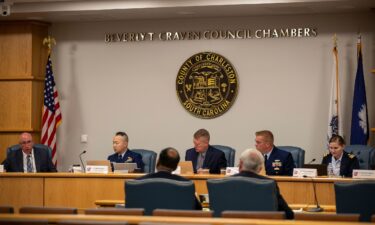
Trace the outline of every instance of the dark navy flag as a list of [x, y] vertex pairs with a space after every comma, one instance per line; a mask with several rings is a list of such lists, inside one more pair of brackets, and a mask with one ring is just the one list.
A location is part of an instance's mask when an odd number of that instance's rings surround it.
[[358, 50], [358, 64], [355, 82], [354, 91], [353, 104], [352, 115], [351, 138], [350, 144], [354, 144], [367, 145], [369, 137], [369, 130], [368, 115], [366, 95], [365, 84], [363, 69], [362, 57], [361, 46], [361, 38], [359, 37], [357, 46]]

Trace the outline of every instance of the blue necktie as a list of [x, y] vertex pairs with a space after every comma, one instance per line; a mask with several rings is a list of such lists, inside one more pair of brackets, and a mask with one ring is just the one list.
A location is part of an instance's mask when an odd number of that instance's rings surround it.
[[118, 162], [122, 162], [122, 155], [118, 155]]
[[31, 160], [31, 155], [29, 155], [31, 154], [27, 155], [27, 172], [29, 172], [29, 173], [33, 172], [33, 168]]

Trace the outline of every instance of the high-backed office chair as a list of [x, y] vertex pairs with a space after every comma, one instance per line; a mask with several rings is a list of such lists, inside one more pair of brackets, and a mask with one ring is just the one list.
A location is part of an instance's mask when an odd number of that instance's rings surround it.
[[343, 213], [360, 213], [360, 221], [370, 221], [372, 214], [375, 214], [375, 181], [367, 181], [365, 182], [361, 182], [343, 183], [335, 182], [334, 184], [336, 200], [336, 211], [338, 214]]
[[276, 185], [274, 180], [263, 180], [254, 178], [242, 177], [229, 177], [222, 179], [211, 179], [207, 180], [207, 184], [210, 200], [210, 209], [214, 211], [214, 216], [219, 217], [223, 211], [227, 210], [252, 211], [277, 211], [277, 205], [278, 205], [276, 193]]
[[125, 208], [145, 208], [145, 215], [151, 215], [153, 210], [158, 208], [165, 209], [172, 209], [191, 210], [195, 209], [195, 187], [193, 181], [179, 181], [161, 178], [153, 178], [155, 179], [133, 180], [127, 180], [125, 183]]
[[87, 209], [85, 210], [85, 214], [90, 215], [130, 215], [143, 216], [144, 214], [144, 209], [142, 208], [123, 208], [110, 207], [106, 208], [101, 208]]
[[367, 169], [365, 170], [375, 169], [374, 167], [375, 165], [375, 148], [371, 146], [363, 145], [349, 145], [345, 147], [345, 151], [353, 154], [358, 158], [360, 169]]
[[14, 208], [12, 206], [8, 206], [2, 205], [0, 207], [0, 214], [13, 214], [14, 212]]
[[142, 155], [142, 159], [144, 164], [144, 172], [147, 173], [151, 173], [155, 172], [156, 163], [156, 159], [157, 155], [154, 151], [143, 149], [133, 149], [131, 150]]
[[291, 153], [295, 164], [296, 169], [297, 168], [302, 168], [305, 162], [305, 151], [301, 148], [293, 146], [277, 146], [277, 148], [278, 148]]
[[220, 145], [212, 145], [212, 147], [213, 147], [220, 150], [224, 152], [227, 162], [227, 166], [230, 167], [234, 167], [235, 157], [235, 153], [236, 153], [235, 149], [232, 148], [228, 146]]
[[76, 208], [60, 207], [44, 207], [32, 206], [28, 206], [26, 207], [22, 207], [19, 209], [19, 213], [22, 214], [77, 214], [78, 210]]
[[[34, 144], [34, 146], [39, 148], [42, 149], [46, 149], [44, 150], [48, 151], [50, 157], [52, 157], [52, 149], [49, 147], [45, 145], [41, 144]], [[17, 145], [13, 145], [7, 148], [7, 156], [11, 151], [15, 151], [21, 149], [21, 147], [18, 143]]]
[[335, 214], [317, 213], [295, 213], [294, 215], [294, 219], [297, 220], [304, 220], [323, 221], [337, 221], [358, 222], [359, 220], [360, 215], [358, 214]]
[[258, 219], [272, 219], [281, 220], [285, 219], [285, 212], [277, 211], [236, 211], [226, 210], [228, 211], [223, 211], [221, 215], [222, 218], [239, 218]]
[[162, 209], [155, 209], [152, 215], [155, 216], [165, 216], [184, 217], [212, 217], [213, 215], [213, 211], [209, 211], [193, 210], [180, 210]]

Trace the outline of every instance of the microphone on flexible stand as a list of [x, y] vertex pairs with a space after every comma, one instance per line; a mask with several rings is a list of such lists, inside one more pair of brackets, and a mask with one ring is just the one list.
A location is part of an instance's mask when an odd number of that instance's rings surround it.
[[85, 150], [79, 154], [80, 162], [81, 160], [81, 166], [82, 164], [81, 168], [83, 168], [83, 169], [84, 174], [86, 171], [84, 163], [83, 165], [82, 155], [86, 153], [86, 150]]
[[[316, 185], [313, 178], [311, 177], [310, 176], [313, 187], [313, 191], [316, 207], [308, 209], [305, 211], [312, 212], [320, 212], [324, 211], [324, 209], [320, 207], [317, 197], [316, 192]], [[317, 160], [314, 158], [307, 164], [310, 164], [315, 161]], [[307, 178], [309, 177], [305, 175], [305, 176], [302, 177]]]

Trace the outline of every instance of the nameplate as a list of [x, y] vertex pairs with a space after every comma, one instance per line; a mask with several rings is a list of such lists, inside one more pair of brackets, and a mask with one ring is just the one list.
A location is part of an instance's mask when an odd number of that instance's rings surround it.
[[294, 168], [293, 171], [293, 177], [317, 177], [317, 169], [311, 168]]
[[92, 165], [87, 165], [86, 168], [86, 173], [93, 173], [108, 174], [108, 166]]
[[353, 169], [353, 178], [358, 179], [375, 179], [375, 170], [359, 170], [355, 169], [354, 171]]
[[82, 167], [80, 166], [73, 166], [72, 168], [72, 172], [75, 173], [83, 173]]
[[227, 167], [226, 170], [225, 174], [228, 175], [233, 175], [239, 173], [239, 167]]
[[4, 171], [4, 165], [0, 165], [0, 173], [3, 173]]

